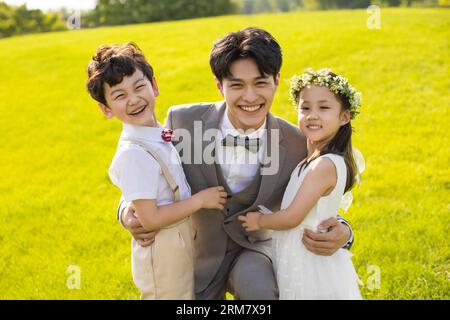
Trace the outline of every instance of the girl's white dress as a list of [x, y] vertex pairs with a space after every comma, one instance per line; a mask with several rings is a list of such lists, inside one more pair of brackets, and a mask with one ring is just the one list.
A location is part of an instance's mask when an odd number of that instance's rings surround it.
[[304, 228], [315, 230], [322, 221], [331, 217], [336, 217], [342, 200], [346, 182], [346, 167], [343, 157], [335, 154], [325, 154], [314, 160], [299, 173], [300, 165], [293, 171], [282, 200], [281, 209], [287, 208], [293, 200], [306, 175], [320, 158], [326, 157], [332, 160], [336, 168], [337, 174], [337, 184], [330, 194], [320, 198], [316, 205], [310, 211], [300, 225], [290, 230], [274, 231], [273, 236], [273, 263], [279, 287], [280, 299], [362, 299], [358, 285], [359, 280], [351, 259], [352, 255], [347, 249], [340, 249], [331, 256], [320, 256], [308, 251], [301, 241]]

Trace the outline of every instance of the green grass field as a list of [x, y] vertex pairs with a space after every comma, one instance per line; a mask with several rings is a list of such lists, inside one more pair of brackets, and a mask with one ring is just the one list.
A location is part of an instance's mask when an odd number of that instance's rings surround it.
[[[363, 94], [362, 114], [354, 121], [354, 145], [362, 151], [367, 161], [362, 183], [354, 192], [354, 203], [346, 216], [352, 224], [355, 234], [354, 263], [365, 285], [362, 289], [365, 299], [450, 299], [449, 198], [450, 181], [449, 124], [450, 80], [449, 64], [450, 11], [445, 9], [381, 9], [381, 30], [369, 30], [366, 26], [366, 10], [295, 13], [248, 16], [234, 16], [31, 35], [0, 40], [0, 124], [1, 132], [0, 155], [0, 299], [138, 299], [138, 292], [133, 285], [130, 269], [130, 237], [114, 218], [120, 193], [109, 181], [107, 171], [121, 128], [119, 121], [106, 121], [85, 90], [86, 64], [99, 44], [136, 41], [155, 68], [161, 94], [157, 101], [157, 117], [162, 123], [169, 105], [192, 102], [220, 100], [208, 64], [208, 57], [213, 41], [226, 33], [250, 25], [266, 28], [278, 39], [284, 51], [282, 82], [271, 111], [296, 124], [296, 114], [288, 99], [288, 79], [308, 66], [316, 68], [328, 66], [347, 77]], [[80, 267], [80, 289], [68, 289], [69, 265]], [[380, 287], [374, 286], [372, 270], [380, 270]]]

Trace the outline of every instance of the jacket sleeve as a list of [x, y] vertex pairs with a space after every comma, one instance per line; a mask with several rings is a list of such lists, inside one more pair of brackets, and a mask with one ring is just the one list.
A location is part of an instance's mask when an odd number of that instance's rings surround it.
[[172, 116], [172, 108], [169, 108], [168, 113], [163, 125], [165, 127], [163, 128], [169, 129], [173, 129]]
[[342, 247], [345, 249], [350, 249], [354, 242], [353, 230], [352, 230], [351, 226], [348, 221], [347, 221], [342, 217], [339, 215], [338, 214], [337, 219], [339, 222], [344, 224], [349, 227], [350, 232], [350, 236], [348, 242]]
[[121, 196], [117, 211], [116, 216], [117, 219], [124, 229], [125, 227], [122, 221], [122, 216], [123, 210], [127, 207], [129, 203], [125, 201], [125, 199]]

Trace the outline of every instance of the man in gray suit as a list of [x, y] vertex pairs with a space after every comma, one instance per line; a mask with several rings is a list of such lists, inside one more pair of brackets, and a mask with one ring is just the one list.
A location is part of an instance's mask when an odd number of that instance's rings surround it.
[[[306, 155], [306, 140], [297, 127], [271, 114], [270, 109], [279, 81], [282, 58], [281, 49], [275, 39], [266, 31], [256, 28], [248, 28], [229, 34], [216, 41], [210, 55], [210, 64], [216, 79], [217, 88], [225, 100], [217, 103], [204, 103], [171, 107], [164, 126], [191, 136], [190, 140], [186, 137], [175, 143], [182, 159], [185, 172], [193, 194], [210, 186], [224, 186], [229, 196], [223, 212], [204, 209], [193, 215], [195, 234], [195, 290], [197, 299], [224, 299], [227, 290], [237, 299], [278, 299], [278, 291], [271, 261], [271, 240], [269, 231], [245, 232], [237, 218], [247, 212], [258, 210], [257, 206], [262, 205], [274, 211], [279, 209], [283, 195], [293, 169]], [[340, 218], [323, 221], [321, 227], [328, 232], [320, 233], [307, 230], [300, 241], [314, 254], [331, 255], [342, 247], [349, 248], [353, 241], [351, 229], [344, 219]], [[124, 227], [130, 231], [135, 239], [143, 246], [151, 245], [156, 232], [145, 230], [133, 214], [133, 209], [123, 203], [119, 207], [119, 218]], [[208, 149], [212, 142], [203, 140], [203, 132], [216, 129], [214, 148]], [[207, 153], [213, 158], [213, 162], [205, 160]], [[192, 162], [192, 154], [197, 160]]]

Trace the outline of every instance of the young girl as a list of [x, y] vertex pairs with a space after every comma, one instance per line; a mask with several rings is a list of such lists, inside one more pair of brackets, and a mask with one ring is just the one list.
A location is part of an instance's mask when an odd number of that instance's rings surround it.
[[279, 230], [273, 233], [273, 262], [280, 293], [280, 299], [361, 299], [358, 284], [358, 278], [351, 260], [351, 253], [344, 249], [340, 249], [331, 256], [316, 255], [306, 249], [301, 241], [304, 228], [315, 230], [322, 220], [337, 216], [344, 192], [350, 190], [355, 182], [356, 166], [352, 153], [351, 138], [352, 129], [350, 121], [357, 115], [360, 104], [360, 95], [348, 83], [347, 79], [333, 73], [329, 69], [313, 70], [309, 68], [301, 77], [295, 76], [291, 79], [291, 98], [298, 107], [298, 122], [300, 130], [307, 136], [308, 156], [293, 171], [282, 201], [281, 210], [275, 213], [263, 215], [258, 212], [251, 212], [244, 216], [239, 217], [247, 231], [266, 229]]

